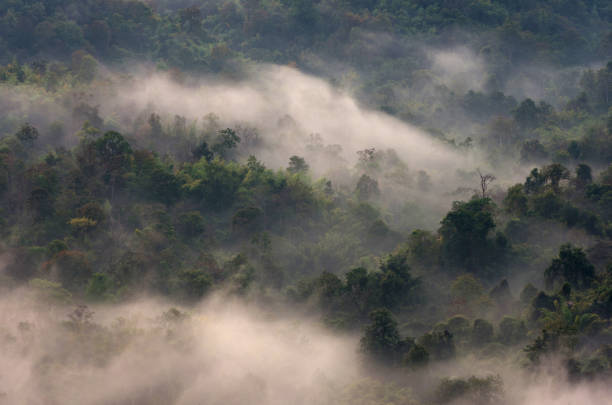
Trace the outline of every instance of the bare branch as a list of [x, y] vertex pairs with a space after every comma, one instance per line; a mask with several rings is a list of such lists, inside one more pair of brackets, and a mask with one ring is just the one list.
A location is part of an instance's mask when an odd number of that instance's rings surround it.
[[480, 177], [481, 193], [481, 198], [486, 198], [487, 194], [487, 190], [490, 183], [496, 179], [496, 177], [491, 174], [487, 174], [483, 175], [480, 170], [481, 169], [477, 169], [477, 173], [478, 173]]

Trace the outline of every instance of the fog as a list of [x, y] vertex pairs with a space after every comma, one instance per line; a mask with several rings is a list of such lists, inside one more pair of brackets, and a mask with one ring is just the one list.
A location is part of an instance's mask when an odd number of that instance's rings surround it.
[[382, 400], [384, 389], [368, 391], [378, 379], [391, 381], [413, 393], [410, 398], [429, 397], [442, 377], [456, 377], [500, 375], [504, 383], [504, 403], [522, 405], [611, 404], [609, 386], [595, 382], [568, 384], [560, 363], [552, 359], [536, 373], [523, 369], [515, 359], [502, 357], [482, 358], [467, 357], [455, 362], [432, 364], [430, 368], [414, 371], [373, 368], [358, 354], [358, 336], [329, 332], [312, 319], [280, 307], [260, 305], [255, 301], [217, 293], [196, 306], [176, 309], [168, 302], [150, 297], [113, 305], [93, 305], [88, 308], [54, 302], [39, 288], [23, 288], [4, 293], [0, 303], [0, 403], [14, 404], [296, 404], [368, 403], [355, 400]]
[[464, 94], [471, 90], [476, 91], [487, 92], [487, 81], [493, 77], [498, 81], [495, 89], [515, 98], [519, 102], [527, 98], [545, 101], [557, 108], [563, 108], [566, 103], [580, 92], [579, 86], [580, 78], [585, 68], [584, 66], [554, 67], [542, 63], [524, 64], [514, 66], [506, 72], [495, 72], [499, 69], [491, 55], [485, 55], [467, 47], [460, 46], [446, 49], [431, 49], [427, 51], [431, 62], [431, 69], [442, 82], [446, 86], [457, 94]]
[[[431, 217], [434, 224], [457, 196], [449, 195], [459, 188], [469, 188], [478, 185], [477, 168], [487, 171], [493, 170], [479, 150], [459, 150], [450, 147], [419, 129], [384, 113], [363, 108], [350, 94], [332, 86], [323, 80], [289, 67], [266, 65], [256, 67], [244, 80], [232, 82], [206, 79], [178, 83], [167, 75], [156, 73], [136, 75], [134, 80], [121, 87], [112, 103], [101, 103], [104, 116], [115, 117], [120, 123], [131, 119], [125, 114], [134, 111], [156, 111], [165, 115], [167, 123], [175, 115], [185, 116], [189, 121], [204, 124], [203, 116], [211, 112], [218, 116], [220, 126], [234, 128], [238, 125], [257, 128], [258, 143], [243, 146], [243, 159], [251, 153], [271, 168], [285, 168], [291, 155], [305, 156], [313, 178], [326, 177], [335, 184], [353, 187], [360, 173], [351, 171], [358, 158], [357, 151], [373, 148], [379, 151], [394, 150], [403, 172], [399, 181], [394, 183], [389, 173], [369, 173], [379, 181], [383, 190], [394, 190], [400, 198], [426, 200], [425, 206], [437, 208]], [[527, 169], [508, 164], [496, 174], [502, 185], [523, 179]], [[424, 170], [431, 180], [432, 187], [426, 192], [418, 187], [417, 173]], [[389, 172], [397, 172], [396, 167], [390, 167]]]
[[[410, 39], [386, 32], [356, 29], [351, 32], [351, 42], [337, 51], [341, 58], [334, 54], [318, 55], [306, 52], [301, 58], [303, 65], [320, 75], [334, 77], [340, 82], [344, 82], [343, 77], [353, 75], [358, 83], [352, 83], [353, 87], [360, 86], [359, 80], [377, 80], [377, 76], [370, 77], [372, 73], [368, 64], [381, 64], [374, 71], [382, 69], [395, 85], [392, 90], [399, 93], [410, 90], [413, 101], [429, 96], [440, 89], [429, 88], [422, 90], [405, 88], [413, 85], [420, 80], [417, 76], [427, 71], [433, 80], [434, 86], [441, 85], [460, 96], [471, 90], [479, 92], [500, 91], [521, 101], [526, 98], [545, 101], [559, 108], [580, 92], [579, 83], [582, 72], [588, 68], [598, 68], [606, 63], [606, 59], [585, 66], [582, 60], [576, 60], [576, 64], [561, 67], [539, 60], [528, 63], [511, 63], [496, 37], [484, 38], [474, 38], [472, 33], [457, 30], [445, 41], [431, 42], [424, 38]], [[398, 70], [389, 70], [385, 65], [397, 66]], [[365, 65], [345, 62], [354, 59]], [[409, 68], [406, 73], [401, 70], [405, 63]]]
[[[119, 104], [142, 109], [146, 107], [169, 114], [183, 115], [190, 119], [200, 119], [209, 112], [214, 112], [224, 123], [245, 122], [256, 126], [273, 148], [262, 148], [263, 159], [273, 165], [285, 165], [289, 154], [301, 153], [311, 134], [319, 134], [325, 144], [342, 146], [342, 158], [356, 160], [356, 151], [372, 147], [379, 149], [394, 148], [411, 166], [418, 167], [445, 169], [464, 167], [470, 160], [434, 140], [420, 130], [383, 113], [360, 108], [354, 98], [332, 87], [323, 80], [302, 73], [295, 69], [282, 66], [265, 65], [257, 67], [244, 81], [220, 82], [216, 80], [203, 80], [185, 85], [181, 85], [160, 74], [137, 78], [130, 87], [119, 90]], [[280, 154], [274, 146], [285, 148], [281, 161], [275, 162], [274, 157]], [[292, 124], [282, 123], [284, 117]]]
[[[612, 404], [611, 264], [610, 180], [592, 176], [605, 161], [612, 121], [600, 94], [610, 71], [597, 73], [597, 80], [583, 84], [603, 24], [588, 35], [583, 56], [571, 51], [587, 32], [565, 4], [535, 9], [477, 2], [460, 11], [456, 4], [411, 5], [404, 16], [391, 2], [183, 0], [142, 0], [160, 14], [134, 4], [110, 2], [103, 7], [67, 5], [0, 6], [7, 13], [0, 27], [10, 35], [0, 41], [7, 65], [0, 68], [0, 352], [0, 405], [167, 405], [285, 405], [537, 405]], [[525, 181], [532, 167], [551, 162], [565, 166], [548, 166]], [[152, 39], [138, 45], [138, 34], [149, 30]], [[589, 20], [605, 23], [594, 6]], [[552, 49], [567, 32], [567, 45]], [[471, 205], [452, 204], [478, 197]], [[473, 19], [479, 26], [459, 28]], [[551, 16], [550, 28], [540, 19]]]
[[[313, 179], [326, 177], [336, 186], [352, 190], [364, 169], [355, 170], [359, 150], [372, 148], [381, 153], [377, 156], [386, 160], [373, 172], [366, 173], [378, 181], [388, 203], [399, 209], [408, 201], [426, 208], [424, 218], [411, 226], [434, 228], [453, 200], [470, 197], [479, 180], [475, 169], [494, 173], [502, 187], [524, 180], [527, 170], [508, 161], [491, 166], [478, 148], [458, 150], [415, 127], [388, 114], [362, 107], [350, 91], [332, 85], [326, 81], [290, 67], [273, 65], [255, 65], [241, 78], [200, 77], [193, 78], [162, 72], [143, 66], [134, 67], [129, 75], [109, 72], [101, 73], [95, 90], [66, 93], [36, 95], [34, 88], [24, 87], [19, 91], [9, 88], [0, 88], [0, 98], [14, 114], [22, 116], [41, 129], [42, 137], [38, 146], [43, 150], [54, 144], [75, 145], [80, 139], [75, 135], [90, 116], [77, 111], [84, 105], [99, 114], [102, 130], [115, 129], [137, 140], [135, 147], [152, 148], [147, 121], [151, 113], [159, 114], [164, 127], [171, 128], [176, 116], [184, 117], [189, 128], [196, 138], [211, 125], [212, 116], [215, 128], [241, 128], [250, 131], [238, 148], [236, 158], [244, 162], [251, 153], [269, 167], [275, 169], [287, 167], [290, 155], [305, 156]], [[464, 52], [441, 54], [435, 57], [439, 68], [460, 82], [463, 74], [473, 75], [469, 62], [457, 75], [449, 70], [457, 59], [467, 60]], [[157, 151], [162, 153], [177, 147], [171, 136], [166, 142], [168, 146]]]
[[[55, 94], [26, 86], [0, 86], [0, 103], [15, 116], [20, 116], [42, 129], [40, 149], [44, 150], [55, 144], [73, 146], [80, 140], [76, 135], [88, 117], [75, 113], [81, 104], [97, 108], [103, 130], [114, 129], [128, 135], [136, 148], [156, 149], [149, 139], [150, 131], [147, 120], [152, 113], [158, 113], [165, 128], [171, 128], [176, 116], [185, 117], [188, 129], [194, 132], [194, 145], [211, 124], [212, 116], [216, 130], [226, 127], [248, 129], [250, 139], [244, 137], [234, 158], [244, 162], [249, 155], [254, 155], [268, 167], [273, 169], [286, 168], [291, 155], [305, 157], [312, 179], [324, 177], [332, 181], [333, 186], [352, 192], [360, 176], [365, 172], [379, 183], [388, 219], [407, 209], [416, 213], [404, 223], [394, 223], [404, 231], [416, 228], [435, 229], [453, 201], [469, 199], [480, 185], [477, 170], [495, 175], [494, 186], [501, 190], [525, 179], [532, 166], [518, 164], [512, 153], [492, 159], [477, 144], [469, 148], [453, 147], [418, 128], [391, 115], [361, 106], [350, 85], [336, 86], [325, 80], [287, 66], [269, 65], [253, 65], [239, 78], [212, 76], [190, 77], [141, 65], [132, 67], [129, 75], [102, 69], [94, 87]], [[469, 48], [460, 47], [445, 49], [423, 48], [428, 57], [432, 71], [446, 85], [458, 92], [483, 88], [487, 62]], [[355, 167], [359, 151], [374, 147], [382, 160], [374, 170]], [[398, 46], [392, 36], [363, 34], [364, 39], [373, 43], [376, 49]], [[410, 100], [416, 96], [401, 86], [393, 90], [400, 99]], [[474, 125], [466, 116], [452, 119], [459, 129]], [[156, 151], [162, 155], [174, 147], [175, 139], [168, 137], [167, 146]], [[22, 122], [7, 122], [2, 129], [8, 134]], [[459, 142], [472, 134], [466, 128], [466, 133], [454, 134]]]
[[[217, 77], [177, 80], [172, 75], [141, 67], [134, 68], [131, 75], [117, 75], [109, 73], [99, 81], [97, 89], [77, 89], [73, 92], [56, 94], [41, 92], [37, 88], [26, 86], [0, 86], [0, 102], [6, 112], [22, 117], [46, 133], [53, 122], [60, 122], [67, 137], [65, 144], [75, 144], [73, 133], [79, 130], [85, 119], [74, 112], [75, 107], [82, 104], [97, 108], [105, 127], [130, 133], [137, 118], [146, 119], [146, 113], [159, 113], [167, 126], [176, 115], [187, 118], [189, 124], [205, 125], [205, 116], [212, 113], [217, 116], [221, 126], [249, 125], [255, 127], [265, 143], [257, 151], [257, 157], [272, 167], [285, 167], [290, 155], [308, 153], [306, 147], [314, 142], [312, 135], [325, 146], [341, 146], [335, 149], [351, 165], [357, 160], [356, 151], [372, 147], [379, 150], [394, 149], [411, 169], [425, 169], [446, 178], [448, 173], [460, 168], [472, 170], [485, 163], [475, 150], [468, 154], [453, 149], [413, 126], [382, 112], [362, 108], [351, 94], [333, 86], [322, 79], [305, 74], [294, 68], [275, 65], [255, 65], [244, 79], [221, 79]], [[449, 76], [455, 75], [446, 69], [461, 55], [449, 53], [436, 56], [440, 66]], [[4, 122], [4, 128], [0, 128], [6, 135], [23, 122]], [[320, 167], [312, 166], [316, 175], [322, 175], [330, 164], [337, 165], [338, 161]]]
[[464, 94], [470, 90], [477, 91], [482, 91], [485, 85], [487, 74], [486, 66], [484, 60], [478, 55], [466, 47], [458, 47], [458, 48], [434, 51], [429, 51], [429, 55], [432, 62], [432, 70], [443, 82], [448, 87], [459, 94]]
[[539, 384], [526, 385], [522, 395], [523, 399], [522, 404], [527, 405], [557, 405], [580, 404], [612, 404], [612, 399], [609, 384], [603, 382], [597, 383], [585, 383], [573, 385], [562, 384], [557, 376], [549, 376], [538, 380]]
[[74, 317], [73, 306], [50, 306], [30, 291], [18, 290], [4, 297], [0, 303], [0, 330], [2, 334], [0, 369], [0, 403], [15, 404], [199, 404], [254, 404], [319, 403], [329, 396], [328, 387], [345, 384], [357, 375], [359, 369], [354, 337], [332, 335], [311, 321], [280, 314], [269, 309], [265, 311], [227, 297], [213, 297], [200, 305], [185, 312], [170, 309], [170, 303], [148, 298], [121, 305], [91, 307], [92, 316]]

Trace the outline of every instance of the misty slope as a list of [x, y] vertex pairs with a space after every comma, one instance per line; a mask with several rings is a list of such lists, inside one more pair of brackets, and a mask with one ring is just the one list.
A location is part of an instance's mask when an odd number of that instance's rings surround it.
[[9, 0], [0, 6], [0, 404], [243, 404], [553, 404], [609, 402], [612, 361], [612, 59], [610, 1], [353, 1], [255, 0], [235, 1]]

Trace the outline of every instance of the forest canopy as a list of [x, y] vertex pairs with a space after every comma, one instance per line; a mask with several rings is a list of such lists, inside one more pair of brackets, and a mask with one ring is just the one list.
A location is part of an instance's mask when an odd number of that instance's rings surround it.
[[501, 404], [608, 403], [612, 362], [612, 3], [604, 0], [547, 1], [463, 0], [454, 1], [386, 0], [8, 0], [0, 3], [0, 380], [0, 403], [156, 404], [240, 403], [275, 404]]

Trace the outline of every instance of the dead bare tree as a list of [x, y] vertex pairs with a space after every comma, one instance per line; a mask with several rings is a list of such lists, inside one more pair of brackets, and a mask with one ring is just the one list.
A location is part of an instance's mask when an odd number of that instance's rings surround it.
[[480, 170], [481, 169], [477, 169], [477, 173], [478, 173], [480, 177], [480, 181], [482, 197], [483, 199], [486, 198], [487, 192], [488, 187], [490, 183], [496, 179], [496, 177], [491, 174], [487, 174], [483, 175]]

